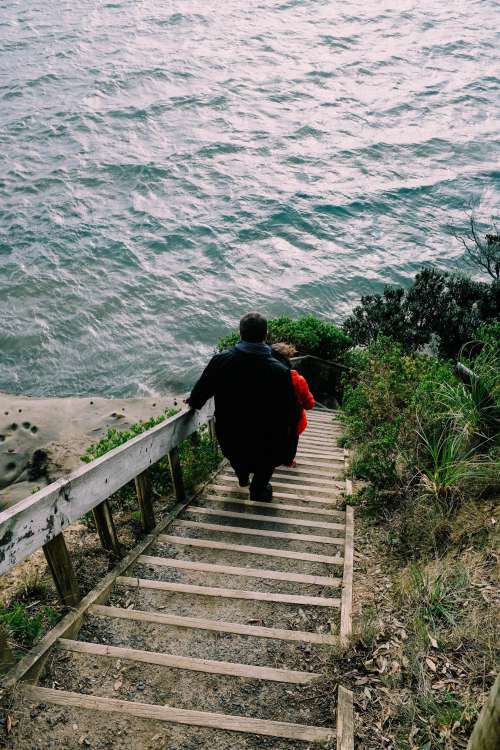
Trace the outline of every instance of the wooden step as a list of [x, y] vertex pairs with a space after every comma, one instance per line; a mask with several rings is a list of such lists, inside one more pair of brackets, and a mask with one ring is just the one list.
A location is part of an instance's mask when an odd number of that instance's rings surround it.
[[301, 469], [304, 467], [319, 468], [323, 470], [338, 471], [345, 463], [344, 458], [333, 459], [329, 456], [325, 458], [321, 457], [311, 456], [300, 452], [296, 455], [297, 469]]
[[[340, 523], [334, 523], [323, 521], [316, 521], [304, 519], [288, 517], [279, 517], [270, 515], [252, 514], [253, 513], [227, 511], [190, 505], [187, 509], [187, 512], [199, 515], [206, 515], [255, 521], [303, 527], [307, 527], [333, 530], [340, 531], [345, 531], [345, 525]], [[271, 506], [270, 511], [274, 510]]]
[[224, 503], [243, 506], [253, 508], [265, 508], [274, 511], [285, 512], [285, 511], [334, 517], [345, 519], [345, 511], [314, 507], [310, 507], [294, 505], [272, 502], [273, 503], [237, 499], [229, 497], [216, 496], [212, 495], [206, 495], [203, 499], [211, 502]]
[[117, 585], [132, 588], [145, 589], [195, 595], [256, 601], [265, 601], [293, 605], [329, 607], [340, 607], [340, 599], [299, 595], [281, 594], [263, 591], [254, 591], [221, 587], [202, 586], [155, 580], [121, 576], [116, 579]]
[[325, 742], [333, 737], [333, 729], [230, 715], [211, 713], [109, 698], [27, 685], [22, 688], [25, 696], [36, 703], [47, 703], [108, 713], [118, 713], [128, 716], [171, 723], [203, 727], [296, 740]]
[[[296, 484], [282, 480], [279, 476], [274, 475], [271, 480], [273, 488], [291, 489], [297, 492], [307, 492], [330, 496], [332, 490], [339, 489], [344, 486], [344, 482], [339, 481], [337, 486], [330, 488], [313, 486], [309, 486], [304, 484]], [[239, 486], [237, 481], [230, 477], [222, 476], [217, 478], [220, 481], [227, 482], [231, 488], [235, 486], [236, 490]]]
[[103, 644], [66, 639], [59, 639], [56, 646], [61, 651], [120, 659], [190, 671], [200, 672], [296, 684], [308, 684], [321, 676], [318, 674], [299, 671], [258, 666], [174, 655]]
[[[298, 495], [294, 493], [275, 491], [273, 488], [273, 499], [279, 499], [296, 500], [308, 503], [320, 503], [324, 505], [330, 505], [335, 508], [336, 506], [335, 497], [340, 498], [341, 494], [340, 487], [338, 494], [332, 493], [332, 498], [318, 498]], [[249, 498], [249, 492], [247, 488], [234, 487], [233, 485], [219, 483], [221, 484], [211, 484], [207, 489], [210, 491], [223, 491], [229, 493], [234, 496], [244, 497]]]
[[163, 534], [158, 537], [159, 542], [175, 544], [208, 549], [217, 549], [255, 555], [274, 557], [318, 563], [322, 563], [334, 565], [343, 565], [343, 557], [301, 552], [295, 552], [290, 550], [251, 546], [228, 543], [214, 540], [201, 539]]
[[136, 562], [141, 564], [217, 574], [238, 576], [268, 580], [274, 580], [301, 583], [336, 588], [341, 585], [341, 578], [293, 573], [258, 568], [240, 567], [185, 560], [146, 555], [141, 555]]
[[205, 630], [213, 632], [229, 633], [254, 637], [329, 646], [338, 643], [338, 636], [305, 631], [280, 629], [261, 626], [190, 617], [99, 605], [95, 605], [90, 608], [90, 614], [100, 617], [128, 620], [153, 624], [183, 628]]
[[274, 473], [270, 482], [274, 482], [277, 480], [291, 482], [313, 491], [317, 490], [322, 491], [333, 489], [334, 490], [342, 486], [343, 486], [344, 480], [339, 478], [327, 478], [304, 475], [295, 470], [295, 474], [291, 471], [286, 472], [279, 470]]
[[332, 474], [336, 471], [340, 471], [343, 467], [345, 462], [343, 458], [336, 463], [332, 460], [327, 467], [315, 467], [303, 462], [293, 467], [281, 465], [274, 471], [281, 473], [285, 473], [291, 476], [297, 476], [313, 480], [317, 477], [327, 479], [333, 479]]
[[344, 545], [344, 537], [331, 537], [319, 535], [290, 533], [262, 530], [249, 527], [232, 526], [221, 524], [213, 524], [195, 521], [188, 521], [180, 520], [175, 523], [176, 527], [200, 529], [225, 533], [231, 533], [248, 536], [255, 536], [297, 541], [300, 542], [309, 542], [321, 544]]

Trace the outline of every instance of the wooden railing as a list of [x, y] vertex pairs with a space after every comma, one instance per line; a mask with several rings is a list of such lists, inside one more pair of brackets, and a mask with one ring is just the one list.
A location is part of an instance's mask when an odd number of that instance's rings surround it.
[[79, 469], [66, 478], [58, 480], [8, 509], [0, 514], [0, 573], [4, 573], [42, 547], [62, 602], [69, 606], [75, 606], [81, 598], [78, 584], [64, 539], [64, 530], [91, 510], [103, 548], [116, 555], [120, 556], [120, 548], [114, 525], [108, 498], [131, 480], [135, 480], [138, 501], [144, 530], [151, 531], [155, 525], [149, 467], [168, 455], [174, 490], [178, 502], [186, 499], [178, 450], [179, 444], [208, 422], [213, 437], [213, 419], [214, 407], [212, 399], [199, 411], [185, 410], [143, 433]]

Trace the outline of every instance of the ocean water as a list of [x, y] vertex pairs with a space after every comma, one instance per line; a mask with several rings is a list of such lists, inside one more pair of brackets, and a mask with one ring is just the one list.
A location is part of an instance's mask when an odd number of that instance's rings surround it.
[[500, 211], [500, 5], [497, 0], [376, 0], [333, 2], [329, 0], [168, 0], [79, 0], [0, 0], [0, 390], [40, 395], [169, 393], [188, 389], [218, 339], [247, 310], [255, 307], [270, 315], [315, 313], [340, 323], [362, 294], [380, 290], [385, 283], [408, 283], [420, 266], [432, 262], [445, 269], [463, 269], [462, 247], [450, 234], [450, 226], [463, 226], [470, 203], [485, 222]]

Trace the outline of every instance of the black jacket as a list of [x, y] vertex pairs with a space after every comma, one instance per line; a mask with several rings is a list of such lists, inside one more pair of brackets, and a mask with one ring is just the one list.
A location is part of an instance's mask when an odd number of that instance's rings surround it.
[[215, 396], [216, 433], [223, 453], [231, 461], [248, 463], [251, 471], [255, 466], [267, 465], [277, 466], [291, 461], [295, 455], [296, 441], [296, 427], [299, 416], [299, 409], [291, 379], [290, 370], [270, 354], [262, 353], [249, 353], [233, 348], [213, 357], [193, 389], [188, 400], [189, 405], [199, 410], [210, 397]]

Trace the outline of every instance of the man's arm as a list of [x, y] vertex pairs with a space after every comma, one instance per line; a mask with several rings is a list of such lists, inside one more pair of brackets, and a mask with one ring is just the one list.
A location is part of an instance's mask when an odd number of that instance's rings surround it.
[[215, 378], [216, 368], [215, 363], [217, 358], [217, 354], [208, 364], [201, 376], [193, 388], [190, 395], [186, 401], [189, 406], [195, 409], [201, 409], [206, 402], [215, 394]]

